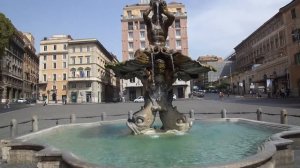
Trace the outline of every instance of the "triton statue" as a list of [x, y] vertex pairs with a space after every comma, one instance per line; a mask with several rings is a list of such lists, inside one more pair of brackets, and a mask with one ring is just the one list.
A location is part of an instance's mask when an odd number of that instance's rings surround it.
[[172, 107], [173, 95], [173, 91], [172, 84], [178, 79], [186, 81], [198, 78], [198, 74], [210, 71], [216, 71], [212, 67], [203, 65], [196, 61], [191, 60], [188, 56], [184, 56], [179, 52], [167, 49], [165, 44], [168, 34], [168, 29], [174, 22], [175, 18], [167, 9], [167, 3], [163, 0], [151, 0], [149, 9], [144, 12], [143, 17], [147, 27], [147, 36], [150, 46], [144, 50], [137, 50], [134, 55], [135, 59], [113, 65], [107, 65], [107, 68], [112, 69], [120, 78], [127, 79], [136, 77], [141, 80], [143, 87], [144, 105], [142, 109], [134, 113], [132, 118], [128, 119], [127, 124], [134, 134], [143, 134], [150, 130], [153, 130], [152, 126], [155, 120], [156, 115], [158, 112], [162, 123], [161, 131], [175, 130], [185, 132], [191, 128], [193, 121], [177, 111], [176, 107]]

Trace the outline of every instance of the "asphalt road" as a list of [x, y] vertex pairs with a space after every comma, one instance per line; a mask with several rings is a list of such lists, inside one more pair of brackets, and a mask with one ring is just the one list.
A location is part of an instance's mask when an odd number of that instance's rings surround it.
[[[128, 102], [124, 103], [115, 103], [93, 104], [70, 104], [64, 105], [58, 104], [43, 106], [40, 104], [33, 105], [23, 104], [11, 104], [11, 111], [5, 111], [1, 108], [0, 121], [0, 126], [10, 125], [11, 119], [16, 119], [18, 123], [31, 120], [35, 114], [39, 119], [39, 129], [43, 129], [54, 126], [57, 124], [64, 124], [69, 123], [71, 114], [74, 114], [78, 117], [84, 117], [93, 116], [95, 117], [81, 119], [77, 118], [76, 122], [92, 122], [99, 121], [103, 112], [107, 115], [106, 119], [110, 120], [126, 118], [129, 110], [136, 111], [140, 109], [143, 103], [136, 103]], [[289, 114], [300, 115], [300, 99], [295, 98], [279, 99], [273, 99], [249, 97], [230, 96], [219, 99], [218, 94], [206, 94], [204, 98], [183, 99], [175, 100], [173, 103], [181, 113], [188, 113], [190, 109], [194, 109], [196, 114], [196, 118], [220, 118], [221, 116], [220, 111], [225, 108], [228, 112], [227, 117], [234, 118], [241, 118], [256, 119], [256, 114], [230, 114], [230, 112], [255, 112], [258, 108], [262, 108], [263, 112], [274, 114], [280, 114], [280, 112], [283, 108], [287, 110]], [[31, 122], [18, 125], [18, 135], [26, 134], [31, 132]], [[265, 121], [279, 123], [280, 121], [280, 116], [267, 115], [263, 115], [261, 120]], [[9, 138], [10, 134], [9, 127], [0, 129], [0, 139]], [[300, 118], [294, 117], [288, 117], [288, 123], [294, 125], [300, 125]], [[60, 120], [46, 120], [54, 118], [65, 118]], [[201, 113], [209, 113], [207, 114], [199, 114]], [[211, 114], [213, 113], [219, 113], [217, 114]]]

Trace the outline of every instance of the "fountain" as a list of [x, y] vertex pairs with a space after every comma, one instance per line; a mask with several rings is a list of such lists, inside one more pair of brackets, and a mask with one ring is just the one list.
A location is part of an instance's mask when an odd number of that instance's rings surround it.
[[[191, 60], [188, 56], [183, 55], [179, 52], [171, 50], [165, 46], [169, 28], [174, 22], [175, 18], [167, 9], [167, 3], [163, 0], [151, 0], [150, 7], [143, 15], [144, 21], [147, 27], [147, 35], [150, 46], [144, 50], [137, 50], [134, 55], [135, 59], [114, 65], [108, 65], [107, 67], [113, 70], [117, 76], [124, 79], [128, 79], [137, 77], [143, 83], [144, 97], [145, 101], [142, 109], [134, 113], [132, 118], [130, 118], [127, 122], [128, 127], [132, 130], [134, 134], [146, 134], [153, 131], [152, 126], [155, 120], [156, 114], [158, 112], [162, 123], [161, 131], [166, 132], [175, 130], [185, 132], [191, 128], [192, 124], [192, 119], [190, 119], [178, 112], [177, 108], [172, 106], [173, 94], [172, 84], [178, 79], [186, 81], [198, 78], [198, 74], [210, 71], [215, 71], [215, 69], [209, 66], [200, 64], [199, 62]], [[152, 13], [151, 17], [148, 16]]]
[[[294, 153], [299, 152], [300, 140], [300, 127], [237, 118], [207, 119], [187, 118], [172, 105], [172, 85], [177, 79], [188, 80], [197, 78], [199, 73], [206, 72], [214, 69], [194, 61], [178, 52], [167, 49], [165, 45], [169, 26], [174, 22], [174, 16], [168, 12], [165, 0], [152, 0], [149, 9], [145, 12], [144, 17], [147, 28], [150, 46], [144, 50], [136, 50], [135, 59], [115, 65], [108, 65], [119, 77], [126, 79], [137, 77], [143, 82], [145, 102], [143, 108], [135, 113], [127, 120], [103, 121], [94, 123], [61, 125], [36, 132], [8, 141], [0, 141], [1, 159], [11, 164], [18, 163], [29, 164], [41, 168], [90, 168], [113, 167], [205, 167], [217, 168], [224, 167], [259, 167], [264, 168], [291, 167], [295, 164]], [[156, 113], [159, 113], [160, 121], [155, 121]], [[161, 129], [154, 129], [161, 125]], [[131, 136], [132, 133], [140, 136]], [[127, 122], [127, 126], [123, 123]]]

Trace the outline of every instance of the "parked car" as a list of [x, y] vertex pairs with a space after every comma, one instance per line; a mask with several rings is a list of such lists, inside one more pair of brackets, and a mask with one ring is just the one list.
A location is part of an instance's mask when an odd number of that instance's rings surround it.
[[206, 94], [202, 91], [195, 91], [191, 94], [194, 96], [199, 97], [204, 97], [205, 95]]
[[134, 99], [134, 102], [137, 103], [144, 102], [144, 100], [143, 96], [139, 96], [138, 98]]
[[19, 98], [17, 101], [17, 103], [25, 103], [26, 101], [27, 100], [23, 98]]

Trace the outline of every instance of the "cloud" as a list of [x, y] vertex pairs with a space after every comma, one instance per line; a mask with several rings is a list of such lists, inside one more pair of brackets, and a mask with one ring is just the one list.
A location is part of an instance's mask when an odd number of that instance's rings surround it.
[[[238, 45], [243, 40], [278, 12], [280, 8], [290, 2], [290, 0], [242, 0], [244, 1], [236, 0], [217, 0], [212, 3], [206, 2], [204, 3], [194, 2], [198, 4], [191, 3], [186, 6], [188, 11], [188, 21], [189, 43], [190, 56], [195, 59], [199, 56], [204, 55], [211, 54], [219, 56], [226, 57], [234, 51], [234, 47]], [[198, 5], [202, 5], [200, 9]]]

